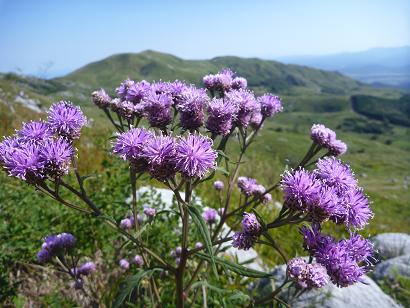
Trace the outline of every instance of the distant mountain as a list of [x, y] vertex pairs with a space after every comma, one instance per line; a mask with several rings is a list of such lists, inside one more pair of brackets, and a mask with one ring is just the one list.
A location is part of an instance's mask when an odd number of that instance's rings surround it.
[[360, 52], [345, 53], [317, 56], [300, 56], [280, 57], [276, 59], [284, 63], [305, 65], [317, 68], [334, 71], [338, 71], [351, 77], [369, 84], [383, 85], [387, 85], [399, 88], [405, 88], [410, 89], [410, 46], [387, 48], [375, 48]]
[[134, 54], [130, 53], [114, 55], [100, 61], [89, 64], [63, 77], [53, 79], [66, 85], [88, 86], [92, 89], [103, 87], [109, 90], [113, 89], [127, 77], [137, 80], [145, 79], [149, 81], [162, 79], [166, 81], [170, 80], [181, 79], [197, 84], [202, 84], [202, 77], [209, 73], [214, 73], [223, 68], [229, 67], [238, 74], [247, 78], [250, 87], [259, 92], [268, 91], [283, 94], [291, 94], [299, 92], [345, 94], [362, 87], [360, 83], [336, 72], [329, 72], [297, 65], [287, 65], [276, 61], [264, 60], [253, 58], [225, 57], [219, 57], [208, 60], [186, 60], [170, 55], [149, 50]]

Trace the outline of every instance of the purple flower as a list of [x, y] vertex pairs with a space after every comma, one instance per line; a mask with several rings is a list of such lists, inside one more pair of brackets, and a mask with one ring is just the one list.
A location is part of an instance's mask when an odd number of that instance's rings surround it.
[[226, 100], [237, 106], [238, 110], [236, 121], [237, 125], [246, 128], [249, 124], [251, 120], [252, 115], [260, 110], [260, 106], [256, 101], [254, 94], [246, 90], [234, 90], [226, 93]]
[[159, 82], [156, 82], [152, 83], [151, 88], [154, 93], [159, 94], [169, 94], [170, 92], [170, 84], [167, 82], [157, 81]]
[[263, 117], [261, 113], [260, 112], [256, 112], [252, 114], [249, 124], [255, 130], [260, 128], [264, 125], [261, 124], [263, 120]]
[[140, 103], [150, 92], [151, 91], [151, 87], [149, 83], [147, 81], [143, 80], [143, 81], [131, 84], [128, 89], [126, 93], [125, 98], [126, 100], [136, 104]]
[[272, 195], [268, 193], [266, 194], [264, 194], [262, 198], [262, 203], [266, 204], [272, 201]]
[[216, 222], [218, 215], [217, 211], [215, 209], [209, 208], [207, 209], [205, 209], [202, 215], [202, 216], [206, 223], [208, 223], [210, 225]]
[[154, 93], [150, 93], [145, 100], [145, 110], [149, 123], [153, 127], [157, 127], [162, 129], [166, 127], [167, 125], [171, 123], [172, 118], [171, 111], [172, 101], [172, 97], [168, 94], [164, 93], [158, 94]]
[[336, 133], [332, 130], [328, 128], [321, 124], [314, 124], [311, 128], [311, 139], [317, 144], [323, 147], [328, 148], [331, 142], [332, 142], [337, 139], [336, 138]]
[[13, 148], [7, 147], [1, 151], [4, 151], [4, 156], [2, 157], [3, 165], [7, 171], [10, 176], [13, 176], [29, 182], [34, 182], [43, 177], [44, 162], [41, 158], [40, 153], [40, 146], [36, 144], [26, 144], [19, 148]]
[[348, 227], [352, 227], [360, 229], [365, 227], [369, 220], [373, 217], [373, 213], [370, 208], [368, 198], [364, 194], [361, 189], [352, 189], [347, 191], [343, 199], [342, 203], [346, 210], [345, 216], [342, 218], [342, 222], [344, 222]]
[[122, 101], [117, 101], [116, 104], [116, 112], [123, 118], [129, 120], [133, 119], [136, 114], [136, 107], [133, 103], [129, 101], [124, 100]]
[[109, 106], [112, 99], [111, 98], [105, 91], [104, 89], [100, 89], [93, 92], [92, 93], [92, 100], [96, 106], [103, 109], [108, 107]]
[[218, 180], [214, 182], [213, 185], [215, 189], [215, 190], [220, 191], [222, 191], [224, 188], [224, 183], [222, 181]]
[[241, 77], [236, 77], [232, 80], [231, 84], [231, 88], [235, 90], [244, 89], [248, 88], [247, 87], [247, 80], [245, 78]]
[[183, 247], [179, 246], [177, 247], [172, 251], [171, 252], [171, 256], [173, 257], [177, 257], [181, 256], [182, 252], [182, 248]]
[[309, 287], [318, 288], [320, 288], [326, 285], [329, 281], [329, 277], [327, 273], [326, 268], [320, 264], [316, 263], [314, 264], [310, 264], [308, 265], [308, 269], [306, 277], [307, 279], [307, 283]]
[[294, 258], [290, 260], [289, 260], [287, 264], [287, 272], [290, 278], [291, 278], [297, 281], [305, 280], [306, 275], [308, 270], [306, 262], [301, 258]]
[[260, 103], [261, 107], [261, 114], [265, 117], [270, 117], [275, 114], [281, 112], [283, 109], [280, 98], [271, 94], [266, 94], [258, 98], [258, 102]]
[[40, 158], [44, 164], [44, 173], [49, 176], [53, 178], [61, 176], [68, 173], [71, 159], [74, 154], [74, 150], [70, 142], [63, 138], [60, 137], [56, 139], [49, 139], [45, 141], [41, 148], [40, 154]]
[[41, 263], [45, 263], [49, 262], [52, 258], [53, 257], [47, 249], [41, 249], [37, 254], [37, 260]]
[[125, 218], [120, 221], [120, 227], [123, 229], [131, 229], [133, 225], [133, 223], [131, 219], [129, 218]]
[[37, 255], [37, 259], [41, 262], [46, 262], [50, 261], [52, 257], [57, 256], [55, 255], [63, 254], [65, 250], [72, 249], [76, 242], [75, 238], [72, 234], [68, 233], [62, 233], [55, 235], [50, 235], [46, 237], [41, 249]]
[[203, 244], [201, 242], [197, 242], [195, 245], [195, 248], [198, 249], [202, 249], [203, 248]]
[[323, 159], [320, 159], [316, 165], [317, 168], [314, 172], [318, 178], [322, 180], [326, 185], [333, 187], [340, 193], [357, 187], [357, 182], [352, 172], [348, 166], [344, 164], [339, 160], [333, 157], [328, 157]]
[[198, 89], [194, 87], [187, 87], [182, 93], [178, 101], [177, 109], [180, 113], [180, 123], [181, 127], [189, 130], [196, 129], [203, 125], [204, 119], [204, 107], [209, 103], [209, 98], [204, 89]]
[[176, 146], [174, 137], [165, 136], [159, 135], [161, 136], [153, 136], [145, 145], [143, 149], [143, 155], [144, 159], [148, 162], [148, 168], [151, 175], [156, 178], [160, 180], [165, 180], [173, 176], [176, 172], [175, 165], [176, 150], [175, 149]]
[[48, 124], [42, 121], [33, 121], [31, 122], [25, 123], [22, 128], [18, 131], [17, 130], [17, 135], [23, 140], [29, 142], [33, 142], [38, 143], [43, 142], [43, 141], [52, 137], [53, 133], [49, 127]]
[[238, 106], [231, 101], [227, 101], [222, 99], [213, 99], [208, 106], [207, 110], [208, 116], [206, 123], [206, 128], [212, 133], [216, 135], [227, 135], [231, 130], [233, 122], [236, 118], [236, 114], [238, 110]]
[[147, 163], [145, 158], [143, 154], [143, 149], [148, 142], [152, 138], [152, 134], [146, 130], [142, 128], [134, 128], [126, 132], [118, 135], [117, 140], [114, 145], [113, 149], [113, 153], [120, 156], [122, 159], [127, 160], [139, 171], [143, 171], [147, 167]]
[[244, 250], [248, 250], [253, 246], [256, 241], [257, 237], [253, 235], [245, 233], [246, 232], [237, 232], [233, 235], [232, 240], [232, 246], [236, 248]]
[[128, 270], [130, 265], [128, 261], [126, 259], [122, 259], [119, 261], [119, 265], [122, 269], [127, 270]]
[[86, 118], [79, 107], [74, 105], [70, 102], [60, 101], [60, 102], [53, 104], [50, 108], [48, 112], [48, 123], [51, 130], [61, 136], [70, 139], [75, 139], [79, 138], [81, 129], [86, 123]]
[[122, 82], [118, 88], [116, 88], [116, 93], [118, 97], [122, 100], [126, 99], [127, 94], [129, 89], [135, 84], [135, 82], [129, 79], [126, 79], [123, 83]]
[[336, 140], [338, 139], [334, 140], [329, 144], [328, 149], [331, 155], [338, 156], [340, 156], [347, 152], [347, 145], [343, 142], [340, 140]]
[[148, 207], [145, 207], [143, 211], [146, 216], [149, 217], [154, 217], [156, 214], [156, 209]]
[[215, 168], [215, 161], [217, 157], [217, 153], [212, 148], [212, 140], [206, 137], [199, 135], [189, 135], [186, 137], [180, 139], [176, 146], [176, 167], [181, 173], [187, 177], [203, 177], [208, 170]]
[[238, 177], [237, 184], [241, 191], [243, 193], [247, 196], [251, 196], [254, 192], [257, 185], [258, 185], [256, 180], [254, 179], [241, 176], [242, 177]]
[[0, 165], [4, 165], [6, 158], [10, 155], [12, 156], [13, 152], [25, 146], [25, 144], [24, 140], [18, 137], [14, 136], [10, 137], [5, 137], [0, 144]]
[[305, 227], [300, 228], [300, 232], [302, 235], [304, 239], [304, 247], [309, 253], [313, 254], [319, 249], [323, 247], [334, 240], [332, 237], [328, 236], [325, 235], [320, 232], [318, 225], [315, 224], [310, 227], [303, 226]]
[[135, 263], [138, 267], [142, 267], [144, 265], [144, 261], [142, 257], [143, 256], [137, 255], [134, 257], [134, 261]]
[[287, 171], [282, 177], [281, 184], [282, 189], [285, 195], [285, 201], [287, 205], [292, 209], [297, 210], [306, 211], [311, 204], [315, 201], [320, 190], [321, 186], [320, 182], [314, 177], [314, 175], [303, 169], [299, 169], [292, 172]]
[[373, 254], [373, 245], [369, 240], [365, 239], [360, 235], [353, 235], [348, 239], [343, 240], [339, 243], [344, 247], [351, 258], [357, 262], [361, 262], [369, 259]]
[[309, 209], [310, 215], [313, 221], [319, 223], [328, 219], [331, 217], [334, 219], [339, 219], [345, 214], [345, 210], [340, 201], [340, 199], [335, 189], [329, 186], [323, 185], [320, 189], [319, 193], [316, 195], [316, 199], [314, 199], [310, 205]]
[[96, 266], [94, 262], [86, 262], [79, 267], [77, 271], [78, 275], [82, 275], [86, 276], [96, 271]]
[[214, 90], [215, 88], [215, 76], [212, 74], [210, 74], [203, 77], [203, 82], [205, 87], [210, 90]]
[[244, 216], [242, 222], [242, 229], [246, 234], [255, 235], [255, 236], [259, 234], [261, 232], [262, 228], [262, 227], [255, 214], [251, 213], [244, 213]]

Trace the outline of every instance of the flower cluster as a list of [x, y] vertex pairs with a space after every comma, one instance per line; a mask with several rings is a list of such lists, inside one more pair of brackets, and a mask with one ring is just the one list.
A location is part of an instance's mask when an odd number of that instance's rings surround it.
[[[135, 225], [134, 215], [133, 217], [132, 215], [125, 218], [120, 221], [120, 227], [123, 229], [132, 229]], [[137, 217], [137, 222], [140, 227], [143, 223], [143, 218], [142, 216], [138, 214]]]
[[142, 128], [134, 128], [127, 132], [119, 135], [113, 147], [113, 153], [130, 162], [131, 166], [138, 172], [148, 171], [153, 177], [163, 181], [173, 176], [176, 172], [180, 172], [184, 176], [192, 178], [197, 177], [201, 178], [211, 169], [215, 167], [217, 154], [212, 148], [212, 140], [199, 134], [189, 135], [183, 138], [176, 138], [168, 136], [158, 135], [154, 135]]
[[262, 226], [258, 220], [255, 214], [251, 213], [245, 213], [242, 222], [242, 231], [236, 232], [233, 236], [232, 246], [239, 249], [248, 250], [253, 246], [256, 241], [262, 230]]
[[343, 155], [347, 150], [347, 145], [340, 140], [336, 139], [336, 133], [332, 130], [328, 128], [321, 124], [314, 124], [311, 128], [311, 139], [319, 146], [324, 148], [328, 150], [330, 155], [338, 156]]
[[205, 208], [202, 214], [202, 216], [203, 218], [207, 224], [211, 225], [215, 223], [217, 221], [218, 217], [218, 213], [215, 209], [209, 208]]
[[262, 198], [262, 202], [265, 203], [271, 202], [272, 198], [271, 194], [267, 193], [266, 192], [266, 188], [262, 185], [258, 184], [256, 179], [244, 177], [243, 176], [239, 177], [238, 176], [237, 184], [239, 188], [244, 195], [248, 197], [253, 196], [253, 197]]
[[325, 267], [330, 278], [333, 283], [341, 287], [345, 287], [350, 285], [359, 281], [362, 276], [369, 270], [373, 253], [373, 248], [371, 243], [366, 239], [359, 235], [351, 235], [350, 239], [345, 239], [338, 241], [332, 237], [321, 233], [319, 226], [314, 225], [310, 228], [306, 227], [301, 227], [301, 232], [304, 238], [304, 247], [311, 255], [315, 257], [317, 262]]
[[36, 121], [25, 123], [21, 129], [17, 131], [15, 135], [10, 137], [6, 137], [0, 144], [0, 164], [10, 176], [14, 176], [30, 183], [36, 183], [47, 178], [54, 179], [68, 173], [72, 158], [76, 152], [72, 144], [73, 140], [79, 137], [81, 128], [86, 122], [85, 116], [81, 112], [80, 108], [73, 105], [71, 103], [62, 101], [51, 106], [48, 112], [48, 122]]
[[[144, 266], [145, 263], [143, 257], [140, 255], [136, 255], [132, 258], [131, 263], [135, 264], [135, 266], [140, 268]], [[121, 259], [119, 262], [119, 266], [124, 270], [128, 270], [130, 266], [130, 261], [127, 259]]]
[[326, 285], [329, 281], [329, 277], [327, 273], [326, 268], [322, 265], [318, 263], [313, 264], [307, 263], [301, 258], [295, 258], [288, 261], [287, 268], [287, 272], [289, 277], [295, 281], [300, 288], [320, 288]]
[[364, 194], [362, 189], [358, 185], [353, 173], [347, 165], [343, 163], [335, 157], [328, 157], [320, 160], [316, 165], [316, 169], [310, 172], [301, 168], [290, 172], [286, 172], [282, 177], [281, 184], [285, 197], [285, 205], [293, 210], [308, 213], [311, 221], [319, 223], [329, 219], [339, 224], [344, 224], [348, 227], [359, 228], [363, 228], [373, 216], [368, 199]]

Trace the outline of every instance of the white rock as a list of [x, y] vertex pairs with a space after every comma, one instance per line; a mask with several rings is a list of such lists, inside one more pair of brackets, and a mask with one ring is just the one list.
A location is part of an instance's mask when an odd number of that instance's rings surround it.
[[370, 240], [374, 243], [374, 247], [378, 252], [382, 259], [387, 259], [392, 258], [403, 255], [410, 255], [410, 235], [403, 233], [382, 233], [384, 234], [379, 234]]
[[377, 264], [373, 272], [375, 279], [380, 280], [386, 278], [394, 279], [398, 274], [410, 278], [410, 255], [404, 255], [398, 257], [392, 258]]

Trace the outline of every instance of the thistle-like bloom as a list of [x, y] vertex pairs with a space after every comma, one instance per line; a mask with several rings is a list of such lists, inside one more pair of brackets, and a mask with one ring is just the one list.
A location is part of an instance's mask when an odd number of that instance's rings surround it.
[[213, 99], [210, 103], [207, 109], [208, 117], [206, 123], [206, 128], [212, 133], [216, 135], [227, 135], [231, 130], [233, 122], [236, 118], [236, 114], [238, 111], [238, 106], [231, 101], [220, 99]]
[[17, 135], [23, 140], [27, 142], [31, 142], [38, 143], [43, 142], [43, 141], [52, 137], [53, 133], [50, 128], [48, 124], [42, 121], [30, 121], [32, 122], [25, 123], [22, 128], [18, 131], [17, 130]]
[[202, 215], [202, 216], [206, 223], [208, 223], [210, 225], [216, 222], [218, 217], [218, 214], [216, 210], [211, 208], [207, 208], [209, 209], [205, 209]]
[[138, 267], [142, 267], [144, 265], [144, 261], [142, 257], [143, 256], [137, 255], [134, 257], [134, 261], [135, 263]]
[[270, 117], [277, 113], [281, 112], [283, 109], [280, 98], [271, 94], [265, 94], [257, 99], [261, 106], [261, 112], [264, 117]]
[[236, 121], [237, 125], [246, 128], [249, 124], [251, 120], [253, 114], [259, 111], [260, 107], [256, 100], [256, 99], [253, 93], [246, 90], [234, 90], [226, 93], [226, 100], [237, 106], [238, 110]]
[[164, 128], [171, 123], [172, 118], [171, 111], [172, 102], [172, 98], [169, 94], [163, 93], [158, 94], [154, 93], [150, 93], [145, 100], [145, 110], [149, 123], [153, 127]]
[[310, 227], [303, 226], [305, 227], [300, 228], [300, 232], [302, 235], [304, 239], [304, 248], [313, 255], [317, 250], [334, 241], [334, 239], [330, 236], [325, 235], [321, 233], [318, 225], [316, 224], [315, 224]]
[[103, 109], [108, 107], [109, 106], [112, 99], [111, 98], [105, 91], [104, 89], [100, 89], [93, 92], [92, 93], [92, 100], [96, 106]]
[[125, 218], [120, 221], [120, 227], [123, 229], [130, 229], [132, 228], [133, 224], [130, 218]]
[[256, 179], [244, 177], [242, 176], [240, 177], [238, 177], [237, 184], [240, 189], [242, 193], [249, 197], [249, 196], [253, 195], [254, 191], [258, 184], [257, 183]]
[[41, 148], [40, 154], [40, 158], [44, 164], [44, 174], [52, 178], [59, 177], [63, 175], [68, 173], [71, 159], [74, 154], [74, 150], [70, 142], [63, 138], [60, 137], [56, 139], [49, 139], [44, 142]]
[[175, 164], [176, 151], [175, 149], [176, 145], [173, 137], [158, 135], [160, 136], [153, 136], [145, 145], [143, 149], [143, 155], [144, 159], [148, 162], [148, 169], [151, 175], [156, 178], [160, 180], [165, 180], [174, 175], [176, 171]]
[[361, 189], [351, 189], [345, 193], [342, 203], [346, 210], [345, 214], [341, 221], [345, 223], [347, 227], [352, 227], [360, 229], [364, 228], [368, 221], [373, 217], [373, 213], [370, 207], [368, 199]]
[[306, 211], [312, 204], [316, 199], [321, 187], [321, 183], [314, 177], [314, 175], [303, 169], [299, 169], [292, 172], [287, 171], [282, 177], [281, 184], [282, 189], [285, 195], [285, 202], [291, 209], [297, 210]]
[[199, 135], [189, 135], [186, 137], [180, 139], [176, 146], [176, 164], [177, 170], [187, 177], [203, 177], [208, 170], [215, 168], [215, 161], [217, 157], [217, 153], [212, 148], [212, 140], [206, 137]]
[[87, 276], [92, 273], [96, 271], [96, 267], [95, 263], [90, 261], [83, 264], [76, 270], [78, 275], [82, 275]]
[[314, 264], [308, 264], [307, 281], [308, 287], [315, 288], [321, 288], [325, 286], [329, 281], [329, 277], [326, 269], [323, 265], [316, 263]]
[[128, 270], [130, 265], [128, 261], [126, 259], [122, 259], [119, 261], [119, 265], [122, 269], [127, 270]]
[[68, 250], [73, 248], [76, 242], [75, 238], [72, 234], [68, 233], [63, 233], [55, 235], [50, 235], [46, 237], [41, 249], [37, 256], [39, 262], [46, 262], [50, 261], [53, 257], [57, 255], [64, 254], [65, 250]]
[[25, 144], [24, 140], [20, 138], [15, 136], [10, 136], [12, 137], [5, 137], [0, 143], [0, 166], [4, 164], [5, 161], [7, 156], [12, 154], [15, 150], [21, 148], [25, 146]]
[[265, 204], [266, 204], [272, 201], [272, 195], [268, 193], [266, 194], [264, 194], [262, 198], [262, 203]]
[[231, 88], [235, 90], [244, 89], [248, 88], [247, 87], [247, 80], [245, 78], [241, 77], [236, 77], [232, 80], [231, 84]]
[[345, 143], [340, 140], [336, 139], [337, 140], [334, 140], [329, 144], [328, 149], [331, 155], [337, 156], [341, 156], [342, 155], [347, 151], [347, 147], [346, 143]]
[[178, 103], [176, 107], [180, 114], [180, 123], [181, 127], [189, 130], [198, 128], [203, 125], [204, 119], [204, 107], [209, 103], [209, 98], [204, 89], [198, 89], [194, 87], [187, 87], [181, 94], [179, 98]]
[[262, 124], [263, 118], [262, 114], [260, 112], [256, 112], [252, 114], [249, 124], [254, 130], [258, 129], [263, 126]]
[[148, 141], [152, 138], [152, 134], [146, 130], [142, 128], [134, 128], [126, 132], [118, 135], [117, 140], [114, 145], [113, 149], [113, 153], [120, 156], [124, 160], [128, 160], [137, 171], [144, 171], [147, 166], [146, 160], [144, 156], [143, 150]]
[[351, 235], [350, 239], [345, 239], [340, 242], [340, 245], [344, 246], [350, 257], [357, 262], [360, 262], [365, 261], [372, 257], [374, 252], [373, 245], [370, 241], [364, 238], [360, 235], [356, 234], [357, 235]]
[[143, 211], [144, 213], [147, 217], [151, 217], [151, 218], [155, 216], [156, 214], [156, 209], [148, 207], [145, 207]]
[[118, 88], [116, 88], [116, 93], [118, 97], [122, 100], [125, 100], [127, 95], [128, 91], [135, 83], [133, 80], [127, 79], [123, 82], [122, 82]]
[[255, 214], [251, 213], [244, 213], [244, 216], [242, 222], [242, 231], [248, 234], [258, 236], [262, 229], [262, 227]]
[[213, 185], [215, 189], [215, 190], [220, 191], [222, 191], [224, 188], [224, 183], [222, 181], [218, 180], [214, 182]]
[[146, 82], [148, 81], [143, 80], [143, 81], [131, 84], [128, 89], [125, 96], [125, 99], [135, 104], [139, 103], [150, 93], [151, 89], [150, 83]]
[[232, 246], [241, 250], [248, 250], [253, 246], [257, 239], [257, 237], [251, 234], [248, 234], [244, 232], [240, 231], [235, 233], [232, 238]]
[[203, 244], [201, 242], [197, 242], [195, 245], [195, 248], [198, 249], [199, 249], [203, 248]]
[[305, 261], [301, 258], [294, 258], [290, 260], [289, 259], [287, 266], [287, 272], [290, 278], [291, 278], [297, 282], [299, 286], [304, 287], [302, 288], [307, 288], [307, 284], [306, 280], [308, 271], [308, 266]]
[[50, 108], [48, 112], [48, 123], [51, 130], [59, 135], [68, 139], [75, 139], [79, 138], [81, 129], [86, 123], [86, 118], [79, 107], [74, 105], [70, 102], [60, 101], [60, 102], [53, 104]]
[[348, 190], [357, 188], [357, 182], [350, 168], [339, 160], [333, 157], [328, 157], [323, 159], [320, 159], [316, 165], [317, 168], [314, 172], [319, 179], [320, 179], [327, 185], [335, 188], [338, 193], [342, 193]]
[[339, 197], [335, 189], [326, 185], [322, 185], [317, 195], [315, 200], [310, 204], [309, 211], [311, 219], [315, 222], [319, 223], [325, 221], [331, 217], [336, 220], [342, 218], [346, 211], [342, 205]]
[[212, 90], [215, 88], [215, 78], [213, 74], [210, 74], [203, 77], [203, 81], [204, 85], [207, 89]]
[[25, 144], [18, 148], [7, 148], [3, 149], [4, 153], [4, 157], [2, 157], [2, 163], [9, 175], [25, 180], [29, 182], [33, 182], [43, 177], [44, 160], [42, 160], [40, 153], [41, 149], [39, 145], [35, 144]]
[[136, 114], [136, 107], [133, 103], [129, 101], [124, 100], [122, 101], [117, 101], [116, 104], [116, 112], [123, 118], [129, 120], [133, 119]]
[[321, 124], [314, 124], [311, 128], [311, 139], [317, 144], [323, 147], [328, 148], [331, 143], [336, 140], [336, 133], [332, 130], [328, 128]]

